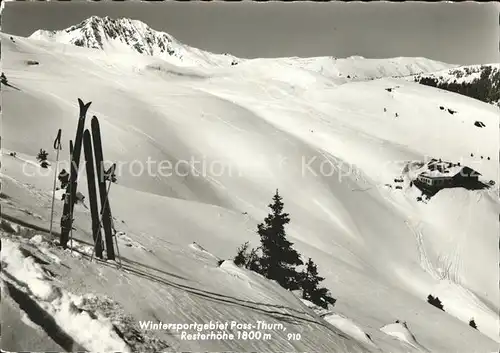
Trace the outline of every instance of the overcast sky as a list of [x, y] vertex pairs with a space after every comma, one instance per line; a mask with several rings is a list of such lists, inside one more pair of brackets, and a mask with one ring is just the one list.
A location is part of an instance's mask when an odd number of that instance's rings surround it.
[[455, 64], [467, 64], [499, 62], [499, 15], [500, 5], [496, 3], [409, 3], [385, 3], [381, 2], [357, 3], [272, 2], [268, 3], [244, 2], [231, 3], [223, 2], [158, 2], [154, 3], [136, 2], [7, 2], [2, 17], [2, 31], [11, 34], [27, 36], [37, 29], [64, 29], [93, 15], [139, 19], [156, 29], [167, 32], [186, 44], [217, 53], [227, 52], [240, 57], [315, 56], [323, 55], [341, 57], [359, 55], [370, 58], [378, 58], [402, 56], [420, 56]]

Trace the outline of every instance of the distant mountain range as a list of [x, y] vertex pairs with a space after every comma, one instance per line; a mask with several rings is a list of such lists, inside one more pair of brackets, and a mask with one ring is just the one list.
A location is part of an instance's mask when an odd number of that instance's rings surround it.
[[332, 57], [313, 57], [309, 58], [293, 57], [258, 59], [242, 59], [229, 54], [217, 54], [185, 45], [167, 33], [154, 30], [141, 21], [124, 18], [113, 19], [109, 17], [92, 16], [78, 24], [59, 31], [38, 30], [31, 35], [30, 39], [35, 39], [113, 52], [135, 52], [141, 54], [158, 57], [176, 65], [203, 67], [227, 67], [250, 61], [252, 66], [254, 62], [267, 61], [270, 65], [274, 64], [297, 67], [334, 79], [338, 83], [394, 76], [404, 76], [435, 71], [453, 67], [452, 65], [423, 58], [404, 57], [384, 59], [367, 59], [360, 56], [354, 56], [344, 59]]
[[237, 63], [241, 60], [229, 54], [215, 54], [184, 45], [167, 33], [154, 30], [141, 21], [125, 18], [113, 19], [109, 17], [92, 16], [78, 24], [63, 30], [57, 31], [37, 30], [29, 38], [55, 42], [102, 50], [122, 51], [127, 52], [134, 51], [138, 53], [157, 57], [172, 60], [177, 64], [204, 66], [225, 66]]
[[463, 66], [460, 67], [424, 58], [408, 58], [404, 57], [384, 59], [368, 59], [358, 56], [341, 59], [330, 57], [258, 59], [251, 60], [238, 58], [229, 54], [217, 54], [185, 45], [167, 33], [154, 30], [141, 21], [124, 18], [113, 19], [109, 17], [92, 16], [78, 24], [59, 31], [38, 30], [32, 34], [30, 38], [113, 52], [134, 52], [159, 58], [181, 66], [212, 67], [229, 67], [245, 62], [273, 60], [268, 64], [272, 65], [276, 62], [310, 71], [332, 79], [337, 83], [375, 79], [383, 77], [408, 77], [419, 83], [458, 93], [496, 105], [500, 104], [500, 64]]

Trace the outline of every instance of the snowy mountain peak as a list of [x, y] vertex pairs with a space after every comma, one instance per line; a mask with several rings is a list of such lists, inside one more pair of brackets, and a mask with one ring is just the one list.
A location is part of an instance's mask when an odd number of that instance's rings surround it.
[[61, 31], [53, 31], [39, 30], [32, 34], [30, 38], [50, 40], [56, 41], [83, 47], [106, 50], [111, 42], [117, 42], [122, 43], [140, 53], [150, 55], [167, 52], [171, 55], [176, 54], [171, 45], [176, 41], [171, 36], [166, 33], [155, 31], [142, 22], [137, 20], [133, 20], [126, 18], [113, 19], [108, 16], [104, 17], [93, 16], [77, 24]]
[[167, 33], [154, 30], [141, 21], [127, 18], [113, 19], [109, 17], [92, 16], [78, 24], [59, 31], [36, 30], [29, 38], [74, 45], [89, 48], [110, 51], [130, 51], [169, 60], [173, 59], [177, 64], [221, 66], [230, 65], [240, 61], [235, 56], [214, 54], [184, 45]]
[[107, 16], [103, 18], [95, 16], [93, 16], [79, 24], [71, 27], [65, 30], [66, 33], [76, 33], [80, 30], [81, 36], [75, 36], [73, 44], [98, 49], [104, 49], [107, 41], [116, 40], [130, 47], [134, 48], [137, 52], [152, 55], [156, 52], [162, 53], [168, 50], [174, 40], [168, 34], [161, 32], [157, 32], [153, 30], [141, 21], [122, 18], [114, 20]]

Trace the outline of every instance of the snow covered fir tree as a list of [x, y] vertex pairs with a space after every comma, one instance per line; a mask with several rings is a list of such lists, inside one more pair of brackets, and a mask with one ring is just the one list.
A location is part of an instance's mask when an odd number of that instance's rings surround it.
[[329, 293], [328, 289], [323, 287], [318, 287], [319, 283], [325, 279], [318, 275], [317, 267], [314, 263], [310, 257], [306, 264], [306, 269], [302, 272], [299, 280], [299, 284], [303, 291], [302, 296], [303, 299], [308, 300], [326, 309], [328, 308], [328, 304], [334, 305], [336, 301]]
[[235, 264], [259, 273], [269, 279], [274, 280], [284, 288], [292, 291], [299, 289], [303, 292], [302, 298], [307, 300], [326, 309], [329, 304], [333, 305], [336, 300], [330, 296], [328, 288], [318, 288], [318, 284], [324, 280], [318, 273], [316, 264], [309, 258], [304, 271], [298, 272], [295, 267], [304, 265], [298, 252], [292, 248], [293, 243], [287, 240], [285, 227], [290, 221], [289, 214], [284, 212], [284, 204], [277, 189], [272, 203], [268, 205], [271, 211], [264, 221], [257, 226], [257, 232], [260, 237], [261, 246], [249, 250], [249, 241], [240, 246], [234, 259]]
[[298, 282], [298, 275], [295, 270], [295, 266], [304, 265], [298, 253], [292, 246], [293, 244], [287, 238], [285, 230], [285, 226], [290, 222], [289, 214], [283, 212], [284, 205], [277, 189], [272, 203], [267, 206], [271, 209], [271, 213], [265, 218], [263, 223], [259, 224], [257, 232], [260, 237], [262, 246], [261, 247], [262, 255], [259, 260], [260, 266], [260, 272], [268, 278], [276, 281], [283, 287], [287, 289], [296, 289], [299, 287]]
[[[209, 10], [199, 17], [199, 4], [186, 4], [186, 15], [170, 2], [149, 9], [139, 2], [130, 5], [130, 18], [118, 18], [113, 10], [82, 3], [82, 12], [93, 14], [66, 28], [43, 11], [37, 12], [37, 23], [26, 21], [28, 3], [3, 2], [3, 16], [18, 16], [2, 22], [2, 166], [1, 211], [2, 352], [226, 352], [445, 353], [498, 352], [499, 339], [498, 216], [500, 209], [498, 142], [498, 62], [486, 60], [486, 23], [498, 28], [497, 5], [483, 4], [481, 17], [472, 3], [458, 17], [459, 7], [420, 11], [405, 4], [378, 4], [382, 11], [368, 11], [378, 25], [364, 31], [365, 19], [331, 2], [318, 10], [316, 5], [298, 3], [279, 14], [284, 36], [266, 31], [265, 15], [276, 25], [274, 13], [261, 4], [237, 17], [238, 5], [219, 20]], [[400, 9], [405, 26], [393, 20], [394, 8]], [[436, 22], [444, 12], [450, 20]], [[298, 17], [310, 30], [296, 25]], [[446, 45], [435, 40], [447, 37]]]

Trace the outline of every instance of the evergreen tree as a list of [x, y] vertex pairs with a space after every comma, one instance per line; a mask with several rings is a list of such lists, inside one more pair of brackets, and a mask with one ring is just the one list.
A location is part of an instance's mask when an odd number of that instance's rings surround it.
[[260, 263], [261, 258], [258, 256], [258, 252], [260, 249], [260, 247], [256, 248], [254, 248], [251, 250], [246, 263], [246, 268], [258, 273], [262, 273], [261, 266], [261, 261]]
[[325, 279], [318, 275], [317, 267], [314, 263], [310, 257], [306, 265], [306, 269], [302, 272], [301, 277], [301, 286], [303, 290], [302, 297], [307, 300], [311, 300], [311, 293], [316, 290], [319, 283]]
[[273, 198], [273, 203], [268, 205], [272, 212], [264, 219], [264, 223], [258, 224], [258, 233], [261, 237], [262, 251], [262, 256], [260, 260], [260, 273], [269, 279], [276, 280], [282, 287], [292, 290], [299, 288], [298, 280], [299, 274], [295, 271], [294, 266], [303, 265], [299, 254], [292, 247], [293, 243], [286, 239], [285, 227], [290, 221], [289, 214], [283, 212], [284, 205], [282, 199], [277, 190]]
[[475, 319], [471, 319], [469, 322], [469, 326], [470, 326], [475, 329], [477, 329], [477, 326], [474, 320]]
[[243, 266], [245, 266], [248, 259], [248, 256], [247, 251], [249, 246], [249, 242], [248, 241], [246, 242], [238, 248], [237, 253], [233, 260], [236, 265], [240, 267]]
[[37, 160], [39, 161], [42, 168], [47, 168], [48, 164], [47, 160], [48, 154], [45, 150], [41, 149], [40, 150], [37, 156]]
[[260, 273], [260, 257], [258, 256], [258, 252], [261, 248], [252, 248], [249, 253], [248, 248], [250, 243], [247, 241], [237, 249], [237, 254], [233, 260], [236, 265], [240, 267], [244, 267], [253, 271]]
[[312, 294], [311, 301], [312, 302], [326, 309], [328, 308], [328, 304], [334, 305], [336, 301], [330, 294], [328, 289], [323, 287], [322, 287], [320, 288], [319, 288]]
[[324, 288], [318, 288], [319, 283], [325, 279], [318, 275], [317, 266], [312, 260], [313, 259], [309, 258], [306, 264], [306, 269], [301, 273], [300, 280], [300, 284], [303, 291], [302, 295], [303, 299], [309, 300], [315, 304], [327, 309], [329, 304], [333, 305], [336, 301], [329, 293], [328, 289]]

